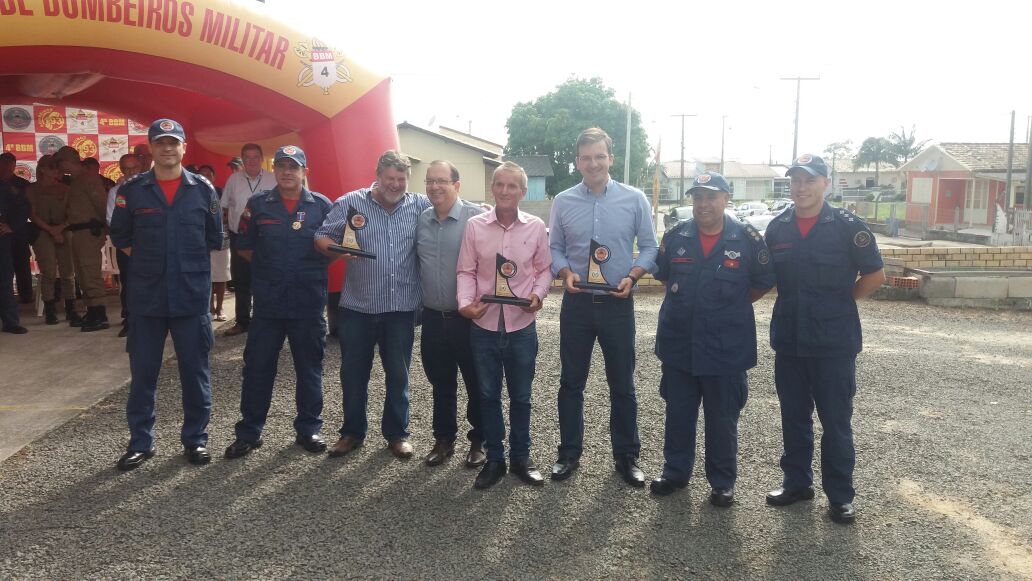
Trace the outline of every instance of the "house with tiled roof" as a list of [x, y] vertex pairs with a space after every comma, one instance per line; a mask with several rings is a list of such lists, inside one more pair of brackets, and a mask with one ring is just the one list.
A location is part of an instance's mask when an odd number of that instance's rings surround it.
[[992, 209], [998, 205], [1004, 209], [1028, 207], [1025, 198], [1025, 170], [1029, 153], [1027, 144], [1015, 144], [1011, 172], [1011, 191], [1006, 191], [1009, 143], [963, 143], [947, 142], [932, 145], [900, 168], [907, 179], [907, 221], [920, 221], [927, 214], [929, 227], [954, 224], [955, 220], [965, 227], [987, 227], [993, 223]]
[[437, 131], [430, 130], [407, 122], [402, 122], [397, 126], [401, 151], [409, 156], [412, 166], [411, 178], [409, 184], [410, 191], [425, 192], [424, 182], [426, 167], [432, 160], [443, 159], [451, 161], [459, 170], [461, 186], [460, 194], [463, 199], [476, 202], [489, 201], [490, 182], [494, 169], [502, 163], [502, 146], [477, 137], [444, 127]]
[[550, 158], [545, 155], [516, 155], [514, 156], [504, 156], [505, 160], [518, 164], [526, 171], [528, 179], [528, 191], [525, 200], [530, 201], [539, 201], [547, 199], [546, 180], [554, 175]]

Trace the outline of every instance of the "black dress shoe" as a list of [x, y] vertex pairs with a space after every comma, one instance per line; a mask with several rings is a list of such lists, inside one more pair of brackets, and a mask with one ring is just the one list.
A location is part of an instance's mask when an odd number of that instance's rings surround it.
[[767, 504], [775, 506], [787, 506], [802, 500], [810, 500], [814, 498], [814, 489], [810, 487], [799, 489], [786, 489], [782, 487], [771, 491], [767, 493], [766, 498]]
[[2, 327], [2, 332], [6, 333], [15, 334], [25, 334], [29, 331], [25, 327], [18, 325]]
[[315, 454], [321, 454], [326, 450], [327, 446], [325, 442], [320, 435], [316, 434], [305, 436], [299, 435], [296, 436], [295, 443], [303, 447], [307, 452]]
[[509, 471], [525, 483], [534, 486], [544, 486], [544, 480], [539, 471], [530, 463], [529, 459], [523, 459], [519, 460], [512, 460]]
[[650, 484], [650, 492], [655, 495], [662, 496], [667, 496], [683, 488], [687, 485], [688, 482], [667, 478], [661, 476], [654, 479]]
[[562, 481], [570, 477], [576, 470], [579, 466], [579, 461], [578, 459], [560, 456], [552, 467], [551, 474], [551, 479], [557, 481]]
[[856, 515], [855, 509], [851, 503], [839, 504], [835, 503], [831, 503], [829, 509], [829, 515], [832, 521], [839, 524], [851, 524], [855, 521]]
[[208, 449], [204, 446], [190, 446], [185, 448], [184, 449], [184, 455], [186, 456], [189, 463], [195, 465], [201, 465], [208, 464], [211, 459]]
[[122, 471], [130, 471], [140, 466], [148, 459], [154, 456], [155, 450], [153, 449], [146, 451], [128, 451], [120, 457], [117, 463], [117, 468]]
[[734, 502], [734, 489], [716, 488], [712, 488], [709, 500], [710, 504], [719, 507], [730, 507]]
[[264, 442], [260, 439], [254, 441], [246, 440], [237, 438], [225, 451], [224, 456], [228, 459], [236, 459], [247, 455], [254, 450], [261, 447]]
[[479, 489], [486, 489], [491, 487], [498, 483], [505, 474], [507, 469], [505, 461], [491, 461], [489, 460], [480, 471], [475, 480], [474, 484], [474, 488]]
[[616, 470], [621, 476], [626, 483], [634, 487], [642, 488], [645, 484], [645, 476], [638, 466], [636, 457], [632, 455], [625, 455], [615, 458], [615, 464]]

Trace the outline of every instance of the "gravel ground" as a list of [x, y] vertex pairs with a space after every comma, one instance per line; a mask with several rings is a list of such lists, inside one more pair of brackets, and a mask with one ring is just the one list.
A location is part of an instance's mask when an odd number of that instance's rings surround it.
[[[292, 444], [293, 377], [286, 349], [263, 448], [243, 460], [222, 460], [237, 418], [243, 338], [219, 339], [213, 359], [214, 412], [210, 429], [214, 463], [200, 468], [187, 465], [178, 448], [180, 398], [174, 366], [167, 366], [160, 379], [157, 456], [136, 472], [121, 475], [113, 466], [127, 439], [123, 413], [127, 387], [0, 464], [0, 578], [299, 578], [586, 579], [590, 578], [963, 579], [1032, 578], [1032, 488], [1029, 372], [1032, 367], [1032, 313], [937, 309], [917, 303], [866, 301], [861, 307], [867, 346], [859, 358], [856, 409], [858, 520], [853, 527], [834, 525], [827, 518], [825, 497], [779, 510], [764, 505], [764, 491], [779, 484], [780, 425], [767, 332], [772, 299], [757, 302], [761, 365], [750, 372], [751, 397], [741, 419], [737, 503], [730, 509], [711, 508], [700, 460], [693, 483], [679, 494], [658, 500], [625, 486], [613, 470], [608, 437], [608, 398], [598, 350], [586, 396], [586, 448], [580, 471], [570, 480], [530, 489], [511, 476], [486, 493], [471, 489], [475, 471], [464, 468], [458, 455], [442, 467], [426, 468], [420, 460], [432, 444], [430, 389], [414, 351], [411, 426], [417, 456], [405, 463], [390, 456], [379, 437], [376, 419], [382, 400], [382, 373], [375, 368], [370, 400], [372, 428], [366, 446], [344, 458], [313, 457]], [[651, 478], [661, 469], [663, 406], [658, 394], [659, 365], [652, 352], [660, 294], [638, 296], [638, 384], [643, 468]], [[541, 347], [534, 390], [532, 457], [544, 472], [550, 467], [559, 438], [555, 405], [558, 380], [558, 295], [553, 295], [538, 320]], [[338, 347], [327, 350], [325, 436], [332, 441], [341, 418]]]

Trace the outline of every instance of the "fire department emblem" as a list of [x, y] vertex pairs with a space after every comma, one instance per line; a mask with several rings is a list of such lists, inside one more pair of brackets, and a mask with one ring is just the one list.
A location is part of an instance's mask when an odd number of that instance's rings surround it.
[[504, 278], [509, 279], [516, 275], [518, 269], [515, 263], [511, 261], [504, 261], [499, 269], [499, 272]]
[[66, 121], [64, 115], [56, 109], [51, 107], [47, 107], [39, 110], [37, 114], [37, 123], [39, 127], [51, 132], [56, 132], [66, 127]]
[[317, 39], [313, 38], [310, 44], [305, 42], [297, 43], [294, 52], [301, 60], [302, 67], [299, 73], [297, 87], [318, 86], [324, 95], [329, 93], [330, 88], [337, 83], [348, 83], [352, 81], [351, 73], [339, 51], [331, 48]]
[[175, 127], [172, 121], [168, 120], [164, 120], [159, 124], [160, 130], [167, 132], [172, 131]]
[[594, 254], [594, 259], [598, 264], [602, 264], [608, 261], [610, 257], [610, 249], [602, 244], [595, 249]]
[[699, 175], [696, 179], [697, 184], [704, 184], [709, 182], [711, 178], [712, 177], [708, 174], [701, 174], [703, 175]]
[[360, 213], [356, 213], [351, 217], [350, 222], [351, 227], [355, 230], [361, 230], [365, 228], [367, 224], [367, 220], [366, 216]]
[[95, 141], [88, 137], [77, 137], [70, 145], [77, 150], [82, 158], [84, 159], [88, 157], [96, 157], [98, 152], [98, 147]]
[[812, 160], [812, 156], [809, 154], [804, 154], [797, 159], [796, 162], [797, 165], [804, 165], [809, 164]]

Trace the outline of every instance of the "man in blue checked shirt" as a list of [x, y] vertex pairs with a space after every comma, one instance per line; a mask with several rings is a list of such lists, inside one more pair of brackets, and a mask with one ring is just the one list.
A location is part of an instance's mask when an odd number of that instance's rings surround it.
[[[368, 386], [375, 347], [379, 350], [385, 374], [386, 396], [381, 428], [391, 454], [400, 459], [410, 458], [413, 450], [408, 440], [409, 404], [409, 370], [414, 339], [415, 313], [421, 302], [420, 282], [415, 244], [416, 225], [420, 213], [431, 205], [426, 196], [406, 191], [411, 168], [409, 161], [401, 152], [390, 150], [380, 156], [376, 170], [376, 181], [371, 186], [340, 196], [316, 234], [315, 246], [319, 251], [334, 258], [343, 258], [349, 262], [339, 305], [338, 333], [341, 349], [341, 383], [343, 391], [344, 417], [339, 440], [327, 450], [330, 457], [342, 456], [363, 444], [367, 431]], [[351, 221], [359, 246], [376, 255], [375, 259], [332, 253], [328, 247], [341, 242], [350, 209], [355, 213]]]
[[[583, 399], [594, 345], [597, 340], [603, 352], [610, 393], [610, 432], [616, 469], [628, 484], [642, 488], [646, 479], [637, 464], [640, 448], [637, 420], [637, 404], [633, 377], [635, 362], [635, 331], [632, 288], [645, 273], [655, 271], [658, 248], [649, 203], [641, 191], [610, 179], [609, 170], [613, 163], [612, 140], [601, 128], [583, 130], [576, 142], [576, 167], [583, 177], [581, 183], [557, 195], [553, 203], [550, 219], [550, 245], [553, 273], [563, 281], [565, 290], [560, 315], [560, 344], [561, 372], [558, 402], [561, 441], [552, 474], [553, 481], [565, 480], [577, 469], [583, 448]], [[589, 282], [589, 254], [598, 266], [605, 283], [616, 287], [616, 291], [581, 290], [574, 283]], [[632, 255], [636, 240], [639, 252], [637, 259]]]

